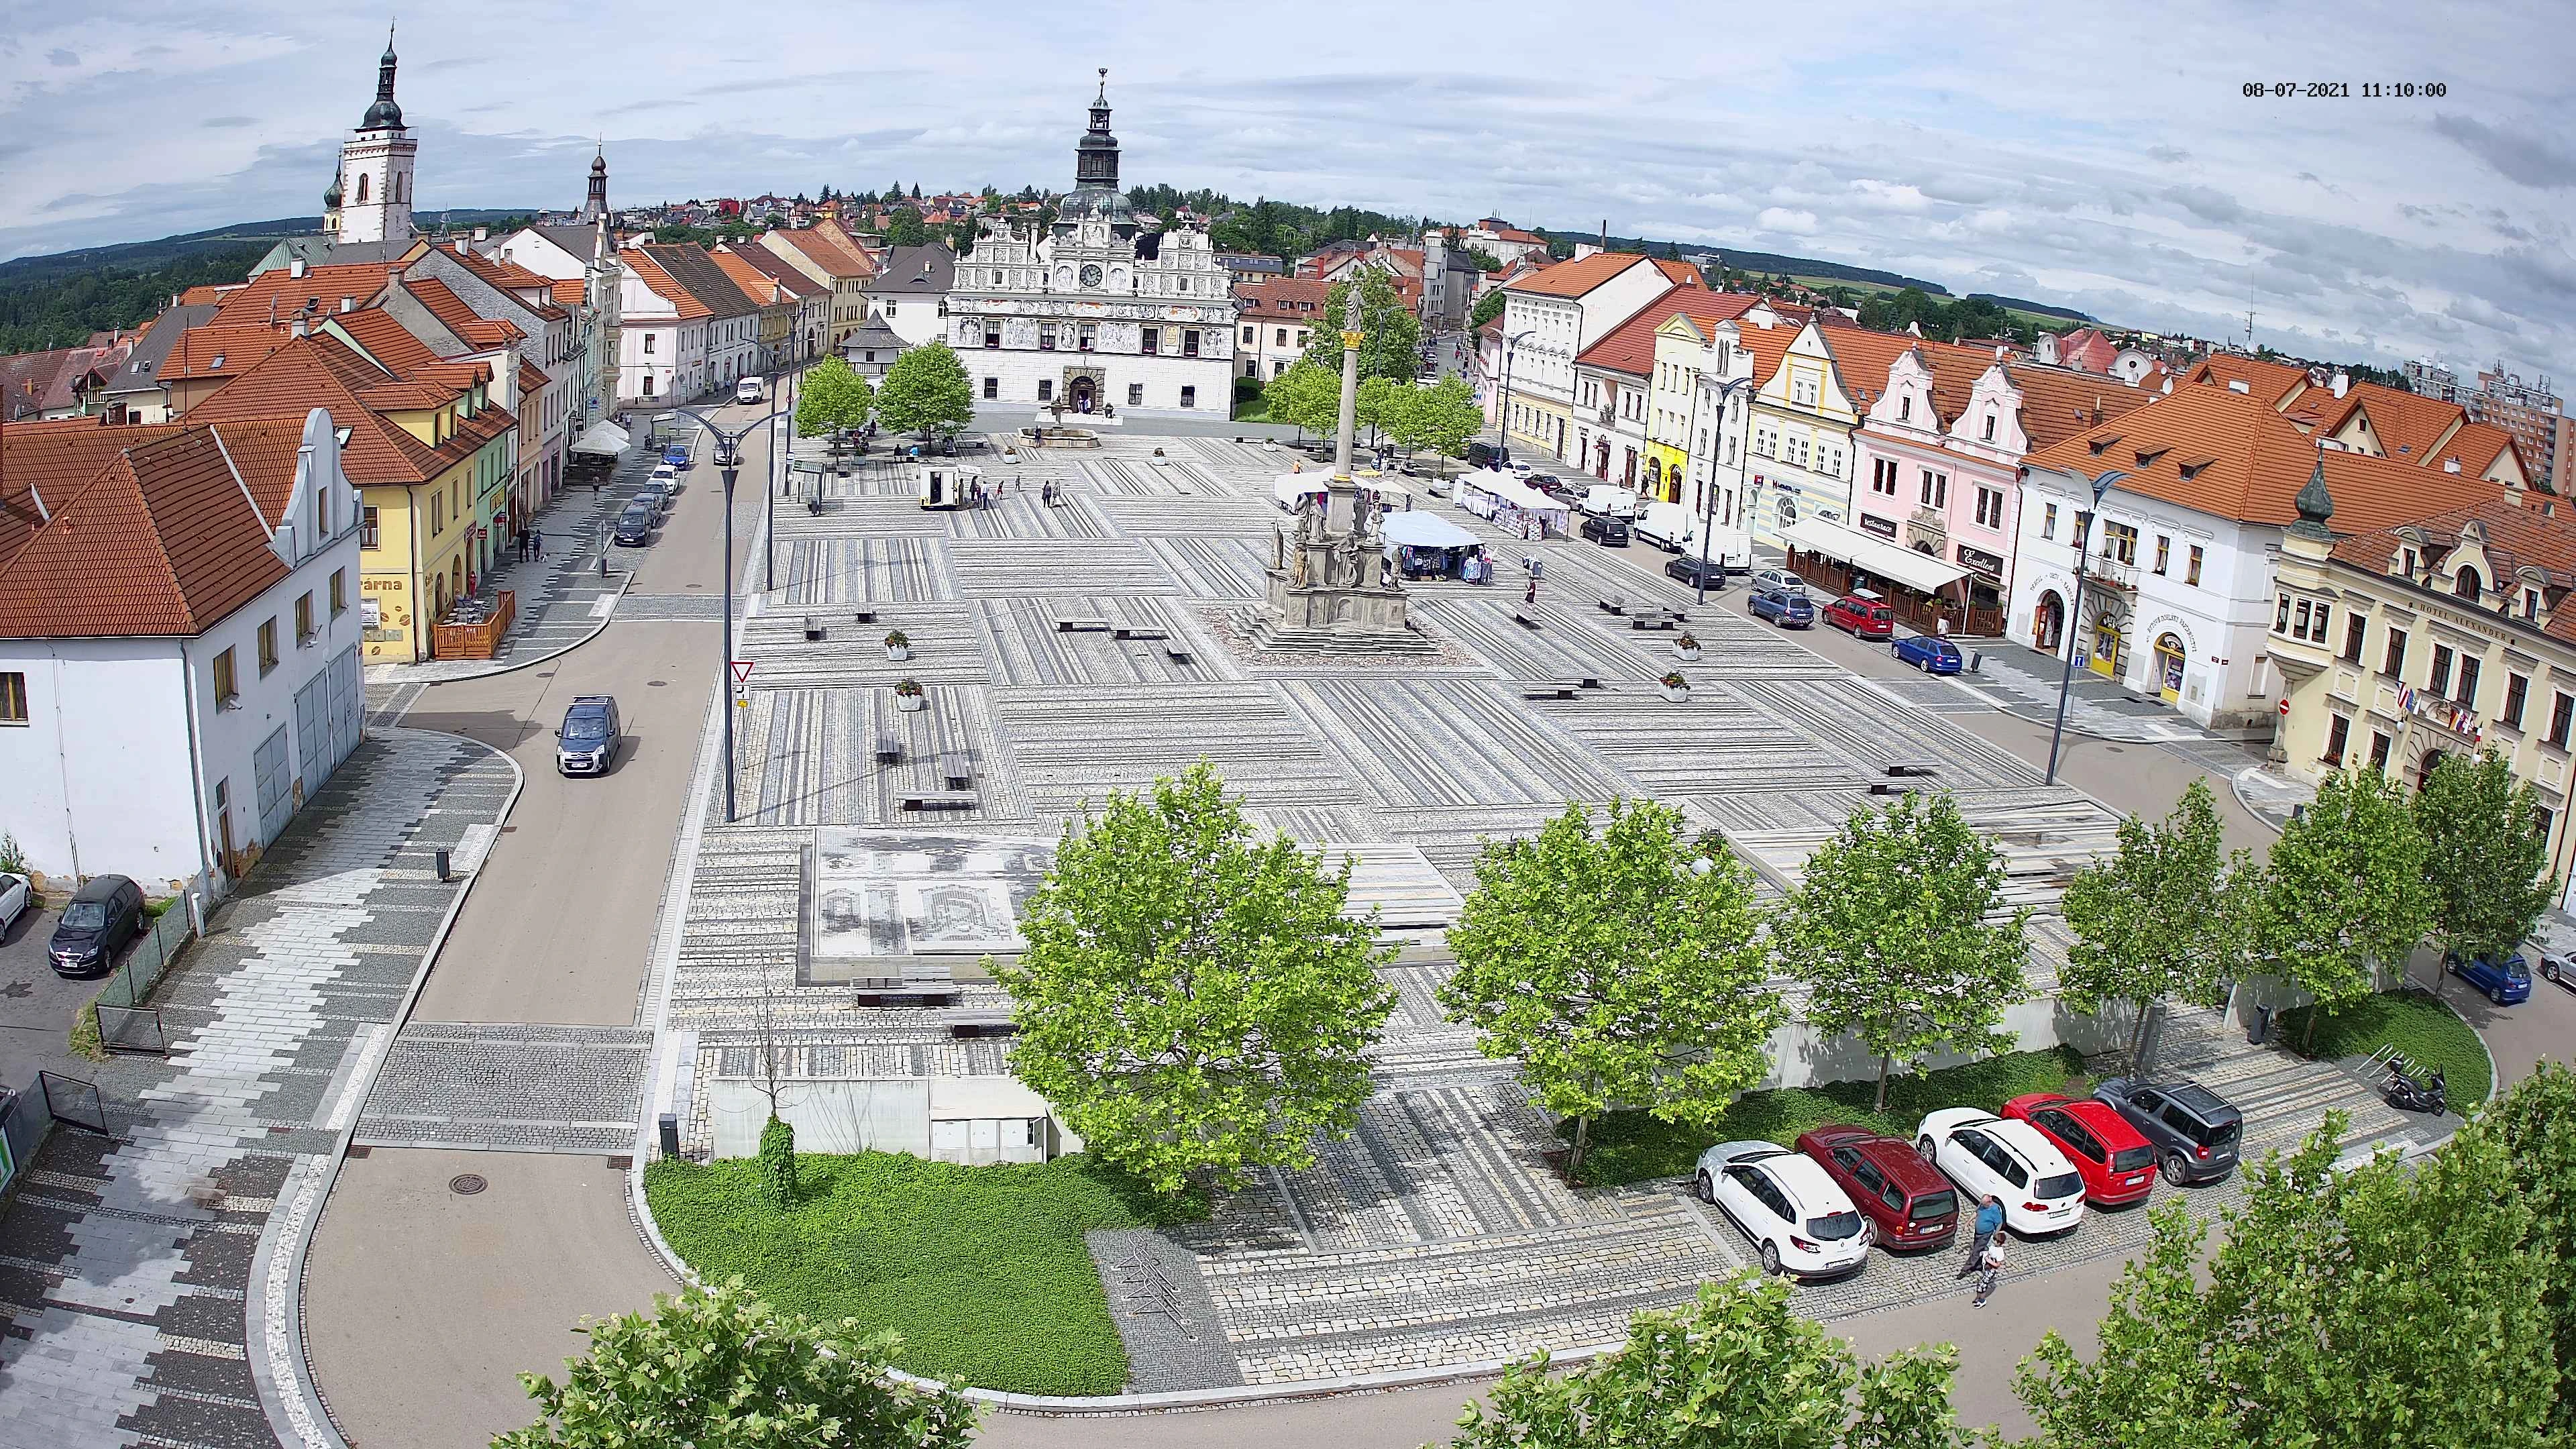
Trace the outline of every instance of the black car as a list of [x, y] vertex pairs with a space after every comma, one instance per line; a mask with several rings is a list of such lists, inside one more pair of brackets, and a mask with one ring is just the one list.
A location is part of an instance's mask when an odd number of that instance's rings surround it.
[[639, 495], [628, 503], [617, 519], [614, 535], [615, 542], [622, 546], [641, 546], [649, 543], [660, 511], [653, 498]]
[[1587, 515], [1580, 526], [1581, 535], [1606, 547], [1627, 547], [1630, 541], [1630, 528], [1626, 521], [1611, 517], [1596, 515]]
[[558, 732], [558, 767], [561, 774], [604, 774], [613, 763], [623, 737], [622, 723], [616, 700], [610, 695], [579, 695], [573, 701]]
[[80, 887], [62, 913], [48, 947], [48, 957], [58, 976], [73, 977], [103, 974], [114, 965], [117, 952], [142, 930], [144, 901], [140, 887], [128, 877], [112, 874], [94, 877]]
[[1496, 459], [1499, 450], [1493, 445], [1480, 441], [1470, 441], [1465, 458], [1470, 467], [1480, 469], [1488, 468]]
[[2178, 1185], [2219, 1180], [2237, 1167], [2243, 1120], [2237, 1107], [2195, 1082], [2141, 1083], [2114, 1076], [2097, 1084], [2093, 1096], [2113, 1108], [2155, 1146], [2166, 1181]]
[[1716, 590], [1725, 587], [1727, 572], [1722, 564], [1712, 560], [1703, 560], [1695, 556], [1685, 555], [1669, 559], [1662, 569], [1666, 575], [1687, 586]]

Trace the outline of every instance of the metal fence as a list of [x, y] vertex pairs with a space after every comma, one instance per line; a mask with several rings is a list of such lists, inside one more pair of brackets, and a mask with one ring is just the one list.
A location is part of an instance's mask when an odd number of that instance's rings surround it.
[[193, 890], [174, 899], [107, 978], [97, 1000], [103, 1019], [108, 1010], [137, 1008], [144, 1003], [195, 932], [194, 923], [198, 910], [211, 911], [215, 902]]
[[51, 1115], [40, 1094], [33, 1099], [5, 1088], [0, 1088], [0, 1189], [5, 1189], [17, 1175], [31, 1165], [52, 1123]]

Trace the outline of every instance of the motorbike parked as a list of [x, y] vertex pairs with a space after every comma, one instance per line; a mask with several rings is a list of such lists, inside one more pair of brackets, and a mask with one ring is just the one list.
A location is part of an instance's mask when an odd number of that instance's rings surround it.
[[2446, 1074], [2438, 1066], [2422, 1078], [2415, 1075], [2406, 1059], [2399, 1057], [2390, 1062], [2383, 1088], [2383, 1096], [2388, 1105], [2398, 1110], [2427, 1115], [2443, 1115], [2447, 1110]]

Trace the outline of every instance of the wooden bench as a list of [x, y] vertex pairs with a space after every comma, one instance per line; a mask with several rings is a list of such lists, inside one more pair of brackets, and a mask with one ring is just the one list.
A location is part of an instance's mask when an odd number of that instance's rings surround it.
[[1056, 631], [1060, 633], [1095, 632], [1110, 632], [1113, 626], [1107, 619], [1096, 617], [1059, 616], [1055, 621]]
[[921, 813], [974, 809], [980, 806], [980, 797], [973, 790], [952, 790], [930, 791], [925, 790], [906, 793], [899, 801], [901, 811]]
[[1626, 606], [1624, 597], [1615, 595], [1601, 596], [1597, 601], [1599, 608], [1604, 612], [1616, 615], [1624, 613]]
[[960, 1000], [960, 993], [952, 989], [924, 988], [895, 988], [857, 991], [853, 998], [853, 1005], [864, 1008], [897, 1009], [908, 1008], [934, 1008], [954, 1006]]
[[1168, 639], [1168, 631], [1159, 627], [1133, 626], [1120, 626], [1113, 630], [1113, 638], [1117, 640], [1162, 641]]
[[1541, 622], [1523, 610], [1515, 610], [1512, 617], [1515, 623], [1527, 629], [1536, 630], [1541, 629]]
[[1009, 1016], [996, 1013], [980, 1013], [950, 1018], [948, 1022], [949, 1034], [956, 1039], [997, 1038], [1015, 1036], [1016, 1024]]

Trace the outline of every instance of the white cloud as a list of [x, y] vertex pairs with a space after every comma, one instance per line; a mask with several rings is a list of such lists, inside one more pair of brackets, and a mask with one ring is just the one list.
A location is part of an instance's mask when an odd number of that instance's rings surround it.
[[1805, 210], [1793, 210], [1775, 206], [1763, 209], [1754, 219], [1755, 228], [1762, 231], [1808, 236], [1818, 233], [1819, 223], [1816, 213]]

